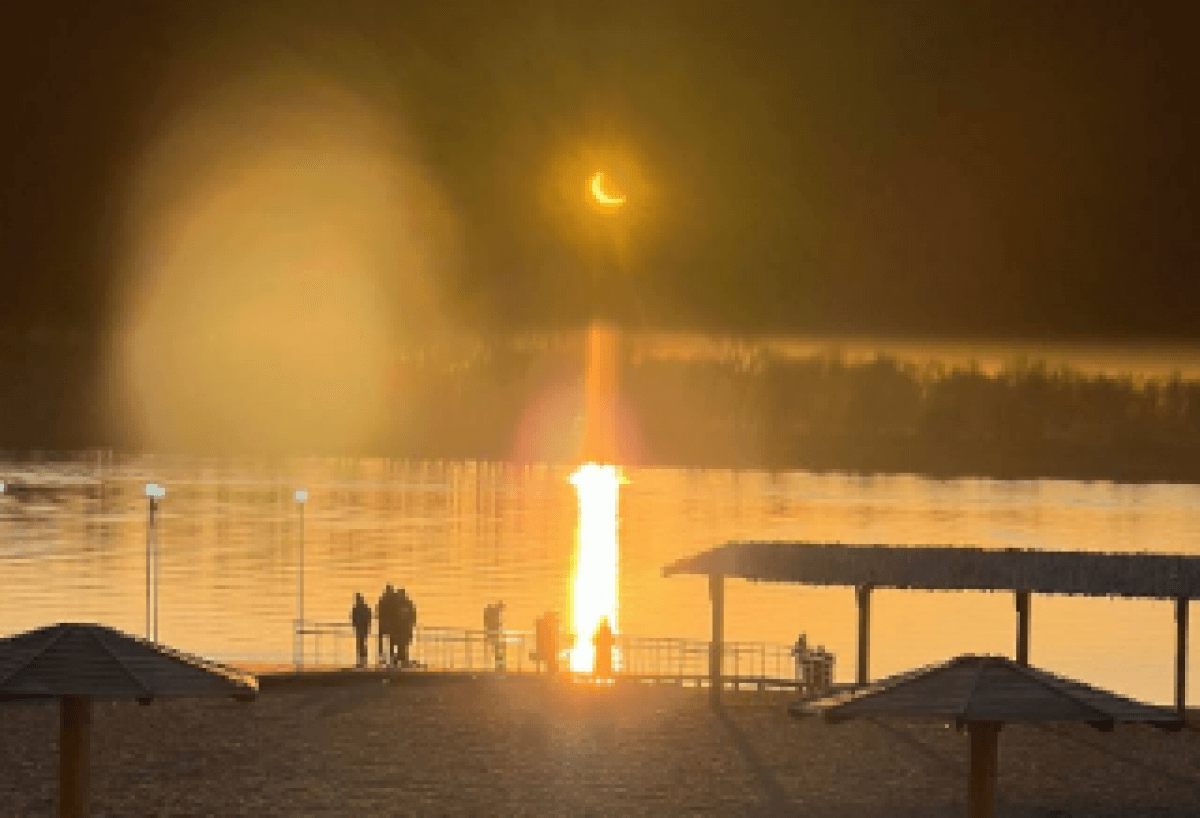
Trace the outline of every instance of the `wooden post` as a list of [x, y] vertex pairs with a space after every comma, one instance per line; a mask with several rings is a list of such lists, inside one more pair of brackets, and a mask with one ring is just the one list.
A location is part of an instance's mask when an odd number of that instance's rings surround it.
[[76, 696], [63, 696], [60, 703], [60, 777], [59, 818], [81, 818], [89, 812], [89, 777], [91, 706], [91, 698]]
[[968, 795], [968, 813], [971, 818], [994, 818], [995, 812], [997, 770], [998, 766], [998, 735], [1002, 725], [998, 722], [969, 722], [967, 726], [971, 741], [970, 758], [970, 769]]
[[856, 586], [856, 596], [858, 611], [858, 639], [856, 684], [865, 685], [869, 679], [869, 640], [870, 618], [870, 595], [873, 587], [869, 585]]
[[709, 588], [712, 618], [711, 637], [709, 649], [709, 666], [710, 700], [713, 705], [720, 705], [722, 673], [724, 593], [724, 576], [720, 574], [709, 574]]
[[1176, 601], [1176, 608], [1175, 615], [1177, 627], [1175, 692], [1176, 706], [1180, 719], [1186, 719], [1186, 687], [1187, 665], [1187, 638], [1189, 611], [1189, 598], [1180, 596]]
[[152, 601], [153, 589], [152, 585], [153, 571], [153, 562], [152, 540], [154, 527], [155, 497], [148, 497], [148, 513], [146, 531], [145, 578], [146, 626], [146, 640], [153, 640], [154, 636], [152, 628]]
[[1029, 631], [1030, 595], [1029, 591], [1017, 591], [1015, 597], [1017, 616], [1016, 653], [1016, 661], [1018, 665], [1029, 667]]

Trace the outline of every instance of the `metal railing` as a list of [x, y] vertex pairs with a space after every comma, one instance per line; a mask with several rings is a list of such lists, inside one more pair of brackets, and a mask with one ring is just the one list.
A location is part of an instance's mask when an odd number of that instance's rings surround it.
[[439, 626], [417, 627], [410, 656], [426, 668], [441, 670], [494, 670], [501, 669], [511, 672], [523, 672], [536, 670], [536, 664], [532, 658], [535, 648], [535, 633], [520, 631], [502, 631], [492, 638], [486, 630]]
[[[504, 630], [494, 641], [484, 629], [418, 625], [409, 652], [409, 659], [421, 668], [437, 670], [479, 671], [496, 670], [498, 664], [508, 671], [521, 672], [536, 670], [532, 657], [535, 647], [534, 633]], [[298, 665], [317, 667], [344, 667], [355, 664], [355, 634], [349, 623], [303, 622], [296, 625]], [[378, 665], [382, 660], [377, 649], [378, 643], [377, 634], [373, 631], [368, 640], [368, 665]]]
[[[354, 632], [350, 624], [313, 622], [294, 620], [294, 664], [298, 667], [344, 667], [355, 663]], [[323, 643], [326, 651], [323, 658], [322, 651]]]
[[[532, 657], [536, 648], [535, 633], [524, 631], [502, 631], [495, 639], [486, 630], [444, 626], [417, 626], [408, 656], [418, 667], [430, 670], [532, 672], [539, 668]], [[790, 646], [763, 642], [726, 642], [723, 647], [722, 666], [724, 677], [752, 683], [757, 680], [798, 683], [823, 689], [832, 683], [834, 656], [823, 651], [810, 651], [798, 662]], [[654, 637], [620, 634], [615, 638], [613, 664], [614, 673], [625, 676], [667, 678], [704, 678], [708, 675], [709, 642], [670, 637]], [[348, 623], [299, 622], [295, 632], [302, 664], [315, 667], [347, 667], [355, 663], [354, 632]], [[574, 640], [570, 634], [563, 634], [559, 667], [569, 668], [568, 652]], [[379, 663], [374, 632], [368, 640], [368, 664]]]

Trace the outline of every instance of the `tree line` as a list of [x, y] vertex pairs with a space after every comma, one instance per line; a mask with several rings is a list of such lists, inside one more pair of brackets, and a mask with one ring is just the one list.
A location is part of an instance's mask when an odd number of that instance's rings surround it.
[[[1050, 369], [1044, 362], [1019, 359], [992, 373], [977, 366], [918, 365], [885, 355], [853, 362], [832, 354], [798, 358], [764, 353], [720, 360], [689, 360], [624, 353], [620, 368], [622, 445], [629, 460], [647, 465], [820, 470], [1009, 478], [1058, 478], [1188, 482], [1200, 480], [1200, 381], [1085, 373], [1067, 366]], [[402, 379], [427, 413], [400, 447], [431, 456], [439, 453], [500, 459], [530, 457], [529, 450], [513, 451], [513, 430], [534, 426], [534, 436], [550, 442], [532, 454], [570, 461], [573, 435], [563, 428], [563, 416], [582, 411], [582, 351], [492, 351], [450, 369], [428, 359]]]
[[681, 412], [670, 419], [652, 413], [657, 438], [677, 458], [698, 441], [707, 441], [703, 458], [742, 466], [1009, 478], [1056, 477], [1086, 479], [1194, 481], [1200, 477], [1200, 383], [1175, 376], [1164, 380], [1084, 373], [1066, 366], [1050, 369], [1044, 362], [1018, 360], [991, 374], [974, 365], [949, 367], [937, 363], [921, 366], [881, 354], [871, 361], [849, 362], [833, 355], [796, 359], [761, 357], [741, 362], [715, 362], [680, 368], [658, 362], [633, 367], [628, 381], [641, 404], [662, 405], [655, 396], [672, 391], [688, 396], [692, 406], [715, 408], [708, 421]]
[[[867, 473], [915, 473], [933, 476], [1048, 477], [1142, 481], [1200, 482], [1200, 381], [1096, 374], [1022, 358], [990, 373], [975, 365], [917, 364], [886, 355], [854, 362], [832, 354], [795, 357], [761, 351], [739, 356], [685, 359], [625, 348], [619, 368], [621, 458], [638, 465], [827, 470]], [[395, 423], [358, 452], [289, 452], [303, 454], [569, 463], [578, 458], [585, 358], [581, 344], [500, 344], [399, 356], [387, 379]], [[137, 452], [140, 444], [120, 422], [98, 408], [107, 398], [86, 345], [41, 343], [37, 348], [10, 345], [0, 362], [0, 448], [13, 453], [98, 447]]]

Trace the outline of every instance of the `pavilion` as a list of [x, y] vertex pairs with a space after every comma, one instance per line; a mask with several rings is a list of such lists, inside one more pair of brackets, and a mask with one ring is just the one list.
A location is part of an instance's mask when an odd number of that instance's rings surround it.
[[663, 575], [707, 575], [713, 616], [709, 666], [710, 696], [719, 701], [724, 623], [724, 579], [729, 578], [855, 588], [858, 616], [856, 685], [865, 685], [869, 682], [870, 602], [873, 588], [932, 590], [1012, 591], [1016, 609], [1016, 663], [1028, 667], [1031, 594], [1051, 594], [1175, 600], [1176, 637], [1175, 706], [1182, 717], [1186, 707], [1188, 600], [1200, 595], [1200, 556], [1009, 549], [1000, 550], [958, 546], [902, 546], [804, 542], [734, 541], [674, 562], [663, 569]]

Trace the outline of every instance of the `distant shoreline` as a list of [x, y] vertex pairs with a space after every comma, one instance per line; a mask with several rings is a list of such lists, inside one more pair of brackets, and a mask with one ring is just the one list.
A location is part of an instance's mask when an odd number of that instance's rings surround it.
[[1016, 460], [968, 461], [946, 458], [914, 457], [910, 460], [901, 453], [889, 452], [853, 459], [830, 457], [812, 457], [789, 462], [764, 463], [732, 458], [685, 462], [681, 461], [638, 464], [650, 468], [706, 469], [744, 471], [833, 473], [867, 477], [913, 476], [933, 480], [964, 480], [1108, 482], [1118, 484], [1174, 484], [1187, 485], [1200, 484], [1200, 451], [1191, 450], [1190, 457], [1179, 457], [1178, 462], [1149, 462], [1145, 460], [1110, 465], [1096, 464], [1083, 455], [1076, 461], [1056, 461], [1021, 462]]
[[[1083, 457], [1076, 463], [1048, 463], [994, 462], [988, 467], [945, 459], [938, 462], [914, 462], [905, 460], [901, 452], [881, 450], [877, 455], [853, 461], [831, 457], [814, 457], [791, 463], [763, 462], [741, 457], [717, 457], [700, 460], [626, 461], [616, 464], [626, 468], [783, 473], [841, 474], [866, 478], [908, 476], [937, 481], [966, 480], [1102, 482], [1133, 485], [1159, 484], [1200, 485], [1200, 452], [1194, 451], [1172, 463], [1142, 461], [1125, 463], [1121, 468], [1106, 468], [1087, 463]], [[88, 493], [96, 490], [91, 481], [43, 483], [4, 473], [4, 469], [62, 465], [76, 468], [95, 458], [99, 450], [79, 452], [9, 452], [0, 452], [0, 480], [8, 478], [7, 497], [49, 497], [57, 493]], [[351, 456], [350, 460], [382, 459], [415, 463], [470, 463], [573, 468], [580, 460], [531, 461], [479, 456], [463, 451], [452, 456], [416, 452], [408, 453]], [[293, 460], [342, 458], [320, 455], [299, 455], [267, 457], [190, 454], [169, 454], [164, 459], [214, 459], [218, 463], [240, 463], [283, 464]], [[145, 455], [103, 451], [105, 463], [129, 462]]]

